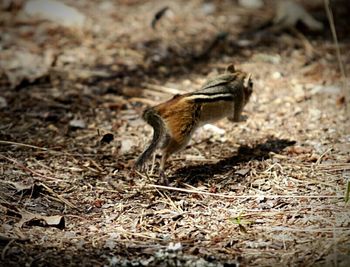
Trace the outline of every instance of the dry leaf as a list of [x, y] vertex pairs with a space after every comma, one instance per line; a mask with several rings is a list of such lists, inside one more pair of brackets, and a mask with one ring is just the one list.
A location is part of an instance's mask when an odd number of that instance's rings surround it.
[[245, 168], [235, 171], [235, 175], [236, 174], [243, 176], [247, 175], [249, 173], [250, 169], [248, 168]]
[[6, 183], [11, 184], [9, 185], [13, 186], [16, 191], [16, 194], [26, 195], [30, 195], [30, 196], [35, 198], [39, 196], [39, 194], [43, 191], [43, 187], [42, 186], [38, 184], [34, 184], [26, 185], [18, 182], [6, 181]]
[[40, 226], [45, 227], [49, 226], [56, 227], [62, 230], [65, 226], [65, 221], [64, 217], [59, 215], [51, 216], [46, 216], [38, 214], [31, 213], [26, 211], [21, 211], [20, 214], [22, 217], [20, 221], [16, 224], [17, 227], [21, 227], [25, 225], [30, 226]]

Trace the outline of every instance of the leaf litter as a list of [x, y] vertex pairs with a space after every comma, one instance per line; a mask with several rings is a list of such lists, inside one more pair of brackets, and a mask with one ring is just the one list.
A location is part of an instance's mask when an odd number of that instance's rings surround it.
[[[268, 29], [257, 33], [242, 45], [241, 34], [274, 19], [276, 8], [270, 1], [257, 9], [246, 9], [231, 1], [214, 2], [190, 1], [170, 1], [164, 2], [136, 0], [114, 3], [107, 1], [82, 2], [64, 1], [66, 5], [95, 22], [78, 29], [50, 19], [42, 20], [22, 14], [23, 1], [1, 6], [1, 27], [4, 33], [1, 43], [0, 90], [3, 105], [0, 110], [0, 238], [1, 260], [7, 266], [23, 265], [29, 262], [44, 266], [80, 265], [93, 266], [271, 266], [280, 265], [313, 266], [346, 265], [350, 251], [349, 187], [350, 155], [349, 117], [345, 106], [349, 99], [339, 100], [342, 90], [333, 44], [323, 7], [313, 8], [310, 3], [300, 10], [305, 21], [311, 13], [318, 20], [310, 23], [318, 28], [323, 21], [324, 33], [311, 32], [296, 23], [297, 31], [282, 29], [277, 33]], [[178, 94], [197, 90], [208, 76], [222, 72], [230, 62], [253, 74], [255, 92], [245, 111], [246, 121], [239, 124], [232, 124], [225, 120], [204, 127], [195, 134], [189, 146], [170, 160], [168, 171], [170, 186], [159, 185], [157, 156], [155, 167], [146, 174], [132, 172], [132, 164], [151, 137], [152, 131], [140, 118], [144, 109]], [[337, 28], [344, 62], [348, 63], [350, 49], [345, 37], [348, 18], [343, 1], [332, 7], [337, 15]], [[165, 6], [170, 8], [156, 23], [155, 30], [150, 26], [157, 13]]]

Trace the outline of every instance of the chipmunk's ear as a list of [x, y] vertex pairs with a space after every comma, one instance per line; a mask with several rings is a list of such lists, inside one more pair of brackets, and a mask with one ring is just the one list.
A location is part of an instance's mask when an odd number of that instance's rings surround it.
[[234, 64], [231, 64], [227, 66], [225, 72], [226, 73], [234, 73], [235, 71], [235, 69]]

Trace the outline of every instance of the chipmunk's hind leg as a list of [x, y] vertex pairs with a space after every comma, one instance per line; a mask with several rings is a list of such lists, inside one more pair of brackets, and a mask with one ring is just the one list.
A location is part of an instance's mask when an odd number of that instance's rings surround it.
[[162, 158], [161, 158], [159, 171], [162, 182], [167, 184], [169, 182], [168, 181], [165, 174], [165, 166], [168, 159], [171, 155], [185, 147], [189, 140], [189, 137], [180, 141], [180, 142], [172, 138], [169, 138], [168, 141], [163, 148]]
[[160, 179], [162, 184], [168, 185], [169, 183], [169, 182], [165, 173], [165, 166], [166, 162], [170, 155], [171, 154], [165, 151], [162, 155], [161, 162], [160, 160], [159, 175]]

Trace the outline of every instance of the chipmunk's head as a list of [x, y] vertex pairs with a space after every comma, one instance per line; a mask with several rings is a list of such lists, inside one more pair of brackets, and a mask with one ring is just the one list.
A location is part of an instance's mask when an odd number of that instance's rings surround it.
[[245, 104], [249, 101], [250, 97], [253, 92], [253, 88], [252, 75], [251, 73], [247, 73], [243, 71], [237, 70], [234, 65], [235, 64], [231, 64], [226, 67], [225, 74], [232, 74], [233, 79], [240, 82], [241, 83], [243, 82], [244, 103]]
[[253, 92], [253, 87], [252, 74], [250, 73], [248, 73], [244, 79], [243, 85], [243, 89], [244, 95], [245, 104], [249, 101], [250, 97]]

